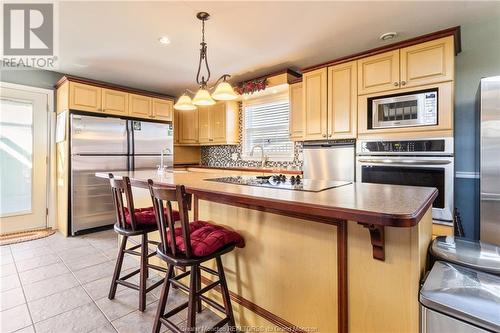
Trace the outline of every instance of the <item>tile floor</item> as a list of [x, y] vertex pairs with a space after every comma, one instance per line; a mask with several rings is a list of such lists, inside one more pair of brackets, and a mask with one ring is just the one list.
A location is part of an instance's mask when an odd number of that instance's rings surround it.
[[[0, 288], [1, 296], [0, 315], [1, 325], [0, 332], [5, 333], [52, 332], [56, 333], [73, 332], [85, 332], [104, 333], [113, 332], [126, 333], [151, 332], [153, 322], [161, 286], [148, 293], [146, 312], [138, 311], [138, 291], [119, 286], [115, 299], [111, 301], [107, 298], [118, 246], [117, 235], [111, 230], [78, 237], [66, 238], [58, 234], [43, 239], [0, 247]], [[212, 312], [205, 308], [197, 317], [197, 326], [209, 328], [220, 319]], [[170, 309], [187, 300], [183, 293], [173, 290], [166, 309]], [[122, 270], [125, 272], [138, 268], [138, 260], [126, 255]], [[187, 314], [185, 310], [173, 318], [174, 322], [183, 325]], [[152, 273], [148, 283], [153, 283], [159, 279], [158, 275]], [[163, 332], [169, 331], [163, 327]]]

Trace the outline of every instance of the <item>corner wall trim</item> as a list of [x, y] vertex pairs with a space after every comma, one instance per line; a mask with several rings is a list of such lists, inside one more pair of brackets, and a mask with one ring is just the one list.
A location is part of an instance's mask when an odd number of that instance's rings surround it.
[[455, 173], [455, 178], [459, 178], [474, 179], [479, 179], [480, 177], [479, 172], [458, 171], [457, 171]]

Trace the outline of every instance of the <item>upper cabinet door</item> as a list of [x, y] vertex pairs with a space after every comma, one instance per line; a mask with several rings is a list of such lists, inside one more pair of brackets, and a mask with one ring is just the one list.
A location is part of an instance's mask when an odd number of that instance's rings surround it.
[[357, 133], [357, 65], [356, 61], [335, 65], [328, 68], [328, 137], [333, 139], [344, 138], [355, 138]]
[[95, 86], [74, 82], [70, 82], [69, 103], [69, 108], [75, 110], [87, 111], [92, 112], [102, 111], [101, 106], [101, 88]]
[[210, 141], [214, 143], [222, 143], [226, 142], [226, 102], [220, 102], [210, 107], [210, 130], [211, 134]]
[[296, 83], [289, 86], [289, 103], [290, 107], [289, 122], [289, 135], [292, 140], [299, 140], [303, 138], [304, 132], [304, 122], [303, 101], [302, 82]]
[[400, 49], [401, 59], [401, 87], [407, 87], [416, 86], [452, 80], [454, 79], [454, 43], [453, 36], [450, 36]]
[[308, 140], [323, 139], [327, 137], [327, 68], [323, 68], [303, 74], [303, 107], [305, 111], [305, 116], [304, 139]]
[[206, 106], [202, 106], [198, 108], [199, 132], [199, 143], [203, 144], [205, 143], [209, 143], [211, 138], [210, 123], [210, 107]]
[[146, 117], [151, 117], [152, 113], [151, 108], [151, 99], [150, 97], [134, 94], [129, 94], [129, 115], [135, 117], [145, 118]]
[[120, 91], [107, 89], [103, 88], [102, 91], [102, 108], [105, 113], [113, 114], [118, 115], [128, 115], [128, 93]]
[[172, 101], [155, 98], [153, 98], [152, 101], [152, 114], [155, 119], [170, 121], [172, 120], [173, 109], [173, 105]]
[[181, 128], [180, 133], [179, 144], [198, 144], [199, 140], [199, 132], [198, 121], [199, 123], [198, 114], [198, 109], [194, 110], [180, 111], [179, 117]]
[[400, 69], [399, 62], [399, 49], [364, 58], [358, 60], [358, 92], [361, 96], [363, 94], [379, 92], [389, 90], [398, 89], [400, 78], [399, 73]]

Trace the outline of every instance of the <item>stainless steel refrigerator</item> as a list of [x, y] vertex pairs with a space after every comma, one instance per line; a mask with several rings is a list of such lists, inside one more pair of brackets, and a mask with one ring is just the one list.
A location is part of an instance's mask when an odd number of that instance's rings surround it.
[[479, 93], [480, 140], [480, 238], [482, 241], [500, 245], [500, 76], [481, 79]]
[[111, 117], [105, 117], [71, 114], [70, 119], [70, 152], [71, 156], [70, 169], [70, 212], [71, 234], [74, 235], [86, 230], [113, 224], [115, 220], [115, 213], [110, 190], [109, 181], [95, 177], [95, 171], [131, 171], [143, 169], [156, 169], [160, 162], [160, 155], [162, 150], [166, 150], [164, 158], [166, 167], [173, 167], [173, 134], [171, 124], [128, 120]]

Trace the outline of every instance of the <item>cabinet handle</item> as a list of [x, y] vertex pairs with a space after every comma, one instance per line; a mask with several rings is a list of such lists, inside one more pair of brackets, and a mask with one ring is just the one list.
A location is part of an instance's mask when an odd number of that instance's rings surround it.
[[406, 83], [407, 82], [403, 81], [401, 83], [402, 86], [406, 85]]
[[322, 137], [327, 137], [327, 135], [325, 134], [323, 134]]
[[398, 82], [394, 82], [394, 86], [397, 86], [395, 87], [399, 86], [399, 83]]
[[329, 134], [329, 137], [332, 137], [332, 134]]

